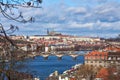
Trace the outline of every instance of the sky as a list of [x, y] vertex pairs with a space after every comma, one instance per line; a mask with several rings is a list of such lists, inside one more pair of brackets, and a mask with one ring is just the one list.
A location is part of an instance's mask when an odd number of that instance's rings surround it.
[[9, 20], [8, 20], [5, 18], [0, 14], [0, 21], [4, 26], [5, 29], [8, 29], [10, 24], [13, 24], [19, 26], [19, 31], [17, 31], [14, 33], [12, 34], [21, 35], [45, 35], [48, 28], [51, 32], [53, 30], [61, 33], [67, 35], [83, 36], [100, 37], [116, 37], [119, 33], [120, 35], [120, 0], [43, 0], [43, 3], [41, 4], [42, 8], [24, 8], [20, 8], [19, 11], [22, 11], [25, 18], [29, 18], [30, 16], [34, 16], [35, 20], [35, 22], [33, 23], [21, 23]]

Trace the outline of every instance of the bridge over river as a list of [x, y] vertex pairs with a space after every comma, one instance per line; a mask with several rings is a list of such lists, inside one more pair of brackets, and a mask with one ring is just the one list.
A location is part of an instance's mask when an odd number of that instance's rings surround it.
[[42, 52], [38, 53], [34, 53], [30, 56], [40, 56], [44, 57], [45, 60], [47, 60], [49, 56], [55, 56], [60, 60], [61, 60], [63, 56], [70, 56], [74, 59], [75, 59], [79, 56], [83, 56], [87, 53], [89, 52], [78, 53], [73, 51], [58, 51], [56, 52], [46, 52], [48, 53]]

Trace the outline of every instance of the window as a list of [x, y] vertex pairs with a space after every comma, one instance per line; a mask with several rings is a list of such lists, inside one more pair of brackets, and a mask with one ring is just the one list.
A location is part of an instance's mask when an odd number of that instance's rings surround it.
[[111, 63], [114, 63], [112, 60]]
[[100, 63], [102, 63], [101, 59], [99, 62]]
[[100, 54], [99, 56], [101, 60], [102, 55]]
[[97, 60], [95, 60], [95, 63], [97, 63]]
[[116, 57], [113, 57], [113, 60], [116, 60]]
[[111, 60], [111, 57], [108, 57], [108, 60]]
[[87, 59], [85, 62], [88, 63]]
[[90, 62], [93, 63], [93, 61]]
[[120, 57], [117, 57], [117, 60], [120, 60]]

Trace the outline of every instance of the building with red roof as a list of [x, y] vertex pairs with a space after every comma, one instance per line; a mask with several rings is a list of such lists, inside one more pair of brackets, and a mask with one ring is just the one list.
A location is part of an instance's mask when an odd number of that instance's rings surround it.
[[85, 55], [85, 64], [91, 65], [94, 66], [101, 66], [106, 67], [111, 64], [113, 64], [120, 65], [120, 52], [114, 52], [100, 51], [93, 51]]
[[85, 55], [85, 64], [87, 64], [95, 66], [106, 66], [107, 62], [106, 64], [106, 61], [108, 57], [108, 52], [97, 51], [93, 51]]

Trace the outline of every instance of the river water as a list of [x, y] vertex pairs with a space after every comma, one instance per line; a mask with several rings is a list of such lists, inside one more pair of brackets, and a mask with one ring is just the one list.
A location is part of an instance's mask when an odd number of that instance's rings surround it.
[[[81, 64], [79, 63], [83, 64], [84, 62], [84, 56], [80, 56], [76, 58], [78, 59], [74, 60], [72, 57], [68, 56], [63, 56], [61, 60], [57, 60], [59, 59], [55, 56], [50, 56], [49, 55], [48, 60], [45, 60], [42, 56], [38, 56], [33, 59], [27, 59], [24, 63], [24, 67], [19, 68], [18, 71], [22, 72], [26, 72], [31, 74], [35, 76], [35, 77], [39, 77], [40, 79], [41, 80], [45, 80], [49, 75], [55, 71], [57, 71], [61, 74], [66, 70], [70, 69], [70, 68], [76, 64]], [[83, 51], [82, 53], [84, 53]]]

